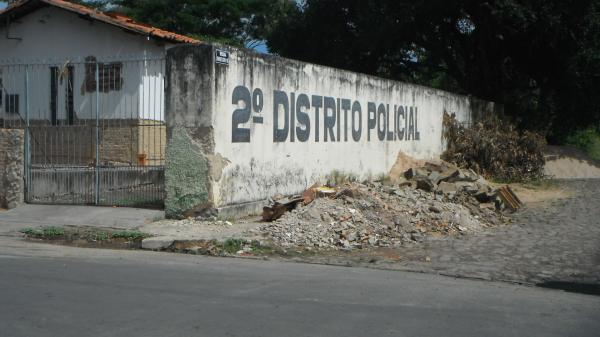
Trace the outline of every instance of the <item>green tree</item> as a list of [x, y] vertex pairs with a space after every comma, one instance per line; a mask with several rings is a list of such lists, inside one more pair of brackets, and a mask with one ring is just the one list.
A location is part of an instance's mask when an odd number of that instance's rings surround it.
[[267, 39], [270, 50], [284, 56], [400, 80], [405, 80], [472, 95], [504, 104], [506, 113], [516, 118], [522, 127], [542, 131], [554, 139], [561, 139], [571, 130], [600, 121], [600, 15], [600, 0], [490, 0], [486, 1], [464, 0], [307, 0], [278, 20]]
[[102, 10], [108, 10], [111, 5], [109, 1], [110, 0], [72, 0], [69, 2], [86, 5], [86, 6], [96, 8]]
[[292, 9], [294, 4], [284, 0], [108, 0], [109, 5], [114, 9], [124, 12], [139, 21], [164, 29], [210, 41], [217, 41], [251, 48], [260, 43], [282, 12]]

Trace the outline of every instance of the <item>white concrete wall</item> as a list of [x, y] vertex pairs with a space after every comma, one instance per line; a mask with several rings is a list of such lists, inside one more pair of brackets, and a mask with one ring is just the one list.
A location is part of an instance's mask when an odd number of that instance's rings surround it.
[[[136, 118], [164, 120], [164, 97], [163, 93], [164, 61], [155, 61], [164, 57], [165, 51], [170, 45], [152, 40], [140, 35], [126, 32], [122, 29], [104, 23], [82, 19], [76, 14], [52, 7], [46, 7], [38, 10], [10, 24], [10, 36], [22, 38], [22, 41], [6, 39], [5, 28], [0, 28], [0, 64], [5, 90], [9, 93], [20, 94], [20, 110], [24, 111], [25, 71], [24, 67], [16, 67], [15, 64], [28, 64], [29, 78], [30, 118], [50, 120], [50, 65], [62, 66], [68, 63], [75, 68], [74, 109], [80, 119], [95, 118], [96, 94], [83, 91], [85, 72], [85, 57], [94, 56], [101, 63], [118, 61], [123, 63], [123, 86], [121, 90], [100, 93], [100, 118]], [[64, 99], [59, 99], [59, 119], [65, 115]], [[59, 97], [64, 96], [64, 87], [59, 87]], [[11, 119], [17, 116], [0, 116]], [[0, 107], [0, 115], [5, 110]]]
[[[168, 91], [170, 102], [167, 120], [171, 126], [206, 127], [214, 131], [214, 152], [206, 154], [211, 162], [211, 200], [217, 207], [261, 200], [277, 194], [285, 195], [299, 192], [336, 170], [354, 174], [362, 179], [389, 173], [400, 152], [416, 158], [429, 159], [438, 157], [444, 150], [442, 139], [442, 121], [444, 112], [456, 114], [460, 121], [468, 122], [475, 111], [473, 101], [467, 97], [429, 88], [271, 56], [231, 49], [229, 65], [214, 64], [215, 51], [204, 47], [188, 48], [188, 53], [176, 46], [169, 54], [171, 87]], [[284, 108], [274, 102], [276, 92], [283, 92], [290, 105], [303, 94], [310, 99], [330, 96], [334, 101], [334, 109], [326, 112], [322, 108], [317, 112], [311, 101], [310, 107], [300, 107], [307, 115], [288, 109], [288, 132], [277, 138], [276, 131], [284, 129]], [[355, 139], [352, 133], [352, 109], [345, 112], [343, 107], [337, 108], [346, 99], [352, 104], [360, 105], [360, 113], [356, 112], [354, 129], [362, 131]], [[190, 83], [198, 83], [204, 76], [209, 73], [213, 85], [189, 90]], [[263, 94], [263, 103], [244, 100], [244, 93], [252, 97], [258, 88]], [[369, 104], [386, 111], [379, 115], [369, 111]], [[411, 124], [414, 132], [409, 135], [400, 136]], [[401, 107], [405, 112], [405, 119], [394, 113]], [[325, 115], [334, 127], [326, 131]], [[307, 139], [301, 139], [302, 131], [310, 129]], [[375, 127], [369, 127], [369, 118], [375, 118]], [[195, 58], [209, 60], [200, 66]], [[178, 75], [172, 72], [178, 67], [183, 70]], [[378, 130], [383, 131], [384, 139], [379, 139]], [[305, 124], [305, 118], [310, 119], [310, 128]], [[263, 109], [255, 109], [254, 103]], [[249, 105], [249, 111], [243, 110]]]

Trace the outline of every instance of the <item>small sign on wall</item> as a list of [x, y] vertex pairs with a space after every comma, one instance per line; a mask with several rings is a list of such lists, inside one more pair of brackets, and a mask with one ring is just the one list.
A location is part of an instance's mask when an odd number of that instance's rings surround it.
[[218, 49], [217, 48], [216, 53], [215, 63], [219, 64], [228, 65], [229, 63], [229, 52], [224, 50]]

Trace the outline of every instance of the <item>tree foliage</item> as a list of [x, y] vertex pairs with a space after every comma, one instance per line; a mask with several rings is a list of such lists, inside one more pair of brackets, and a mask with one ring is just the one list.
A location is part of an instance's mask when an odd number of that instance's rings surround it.
[[598, 123], [600, 117], [600, 0], [305, 0], [301, 1], [285, 0], [77, 0], [106, 9], [124, 12], [138, 20], [161, 28], [196, 37], [249, 47], [266, 40], [270, 51], [287, 57], [400, 80], [414, 82], [498, 102], [504, 105], [506, 114], [516, 119], [521, 127], [543, 132], [553, 140], [563, 139], [574, 130]]
[[111, 4], [108, 0], [70, 0], [70, 2], [83, 5], [105, 11], [108, 11]]
[[283, 56], [396, 79], [415, 82], [461, 93], [469, 94], [504, 104], [506, 113], [516, 118], [522, 127], [544, 132], [552, 138], [559, 139], [571, 130], [600, 120], [600, 0], [490, 0], [486, 1], [464, 0], [307, 0], [280, 20], [268, 36], [268, 45], [271, 50]]
[[121, 11], [139, 21], [164, 29], [210, 41], [217, 41], [250, 48], [263, 40], [266, 32], [272, 29], [272, 23], [277, 22], [277, 18], [281, 12], [294, 6], [289, 1], [281, 0], [109, 0], [104, 3], [113, 10]]

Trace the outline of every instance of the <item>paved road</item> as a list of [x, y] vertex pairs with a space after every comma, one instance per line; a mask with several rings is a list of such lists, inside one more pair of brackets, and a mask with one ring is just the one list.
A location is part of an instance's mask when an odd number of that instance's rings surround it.
[[119, 251], [84, 249], [28, 243], [0, 236], [0, 335], [9, 337], [64, 336], [287, 336], [597, 336], [600, 329], [600, 297], [498, 283], [455, 279], [435, 275], [254, 260], [230, 259], [136, 251]]
[[492, 229], [480, 235], [456, 237], [433, 241], [421, 245], [397, 250], [402, 258], [401, 262], [384, 267], [422, 271], [456, 276], [530, 283], [539, 283], [556, 281], [600, 285], [600, 179], [561, 181], [562, 186], [573, 194], [571, 198], [544, 202], [528, 206], [514, 216], [514, 224]]

